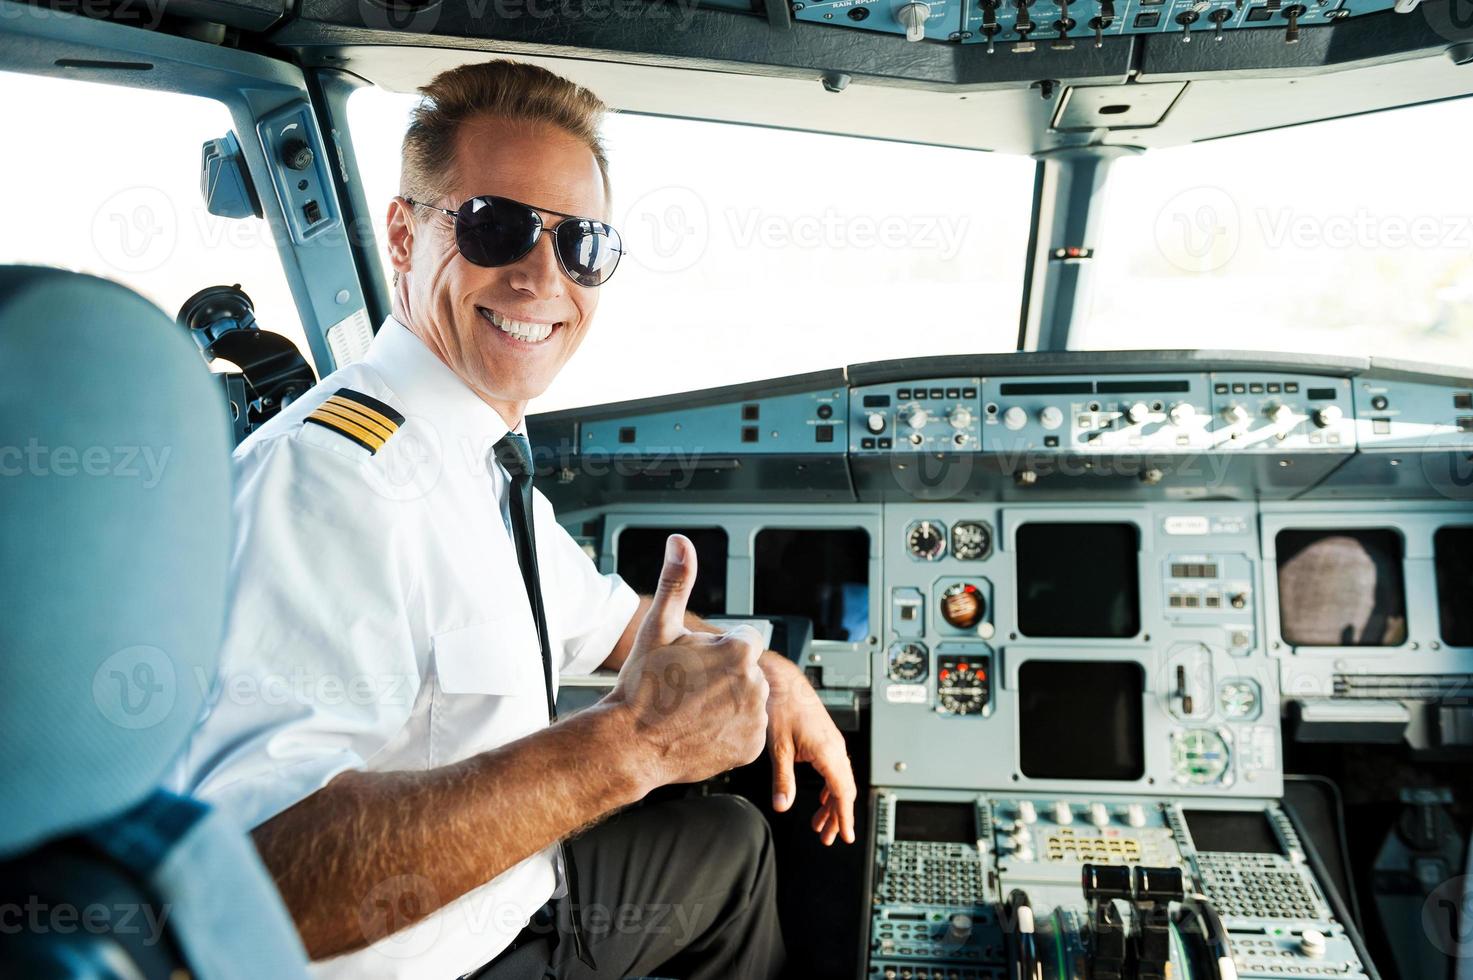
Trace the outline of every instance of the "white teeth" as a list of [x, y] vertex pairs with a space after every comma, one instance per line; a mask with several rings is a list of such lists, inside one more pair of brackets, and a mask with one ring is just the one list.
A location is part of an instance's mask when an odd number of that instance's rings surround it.
[[517, 339], [532, 343], [540, 342], [550, 336], [554, 326], [553, 324], [524, 322], [513, 319], [495, 311], [489, 311], [492, 322], [503, 331]]

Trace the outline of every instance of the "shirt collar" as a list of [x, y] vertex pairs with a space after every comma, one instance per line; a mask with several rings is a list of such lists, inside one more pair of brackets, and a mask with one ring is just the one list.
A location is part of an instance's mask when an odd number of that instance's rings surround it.
[[441, 436], [468, 440], [478, 448], [488, 448], [510, 431], [526, 436], [525, 416], [511, 431], [500, 415], [485, 402], [405, 325], [390, 314], [378, 331], [364, 359], [404, 403], [393, 406], [407, 417], [418, 416], [430, 422]]

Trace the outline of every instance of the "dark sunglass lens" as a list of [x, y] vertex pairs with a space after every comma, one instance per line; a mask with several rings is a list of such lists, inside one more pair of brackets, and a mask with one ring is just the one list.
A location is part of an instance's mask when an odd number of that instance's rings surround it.
[[618, 232], [608, 224], [584, 219], [566, 219], [556, 226], [556, 237], [559, 255], [570, 276], [582, 286], [599, 286], [611, 276], [619, 261], [622, 245]]
[[463, 256], [472, 263], [484, 267], [506, 266], [526, 255], [535, 244], [541, 225], [539, 216], [526, 206], [500, 198], [484, 196], [471, 199], [461, 206], [456, 215], [456, 232], [457, 244]]

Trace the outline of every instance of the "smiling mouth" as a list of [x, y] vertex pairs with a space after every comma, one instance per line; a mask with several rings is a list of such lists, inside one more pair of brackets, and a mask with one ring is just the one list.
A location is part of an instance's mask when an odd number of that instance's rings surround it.
[[503, 333], [524, 343], [539, 344], [546, 341], [564, 323], [560, 321], [553, 323], [541, 323], [519, 320], [505, 315], [497, 311], [482, 307], [476, 307], [479, 314]]

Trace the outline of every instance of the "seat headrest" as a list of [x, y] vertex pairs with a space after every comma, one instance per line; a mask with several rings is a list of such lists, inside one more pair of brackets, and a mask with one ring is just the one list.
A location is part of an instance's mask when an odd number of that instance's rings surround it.
[[7, 805], [0, 819], [0, 855], [22, 851], [48, 838], [115, 814], [157, 786], [190, 733], [214, 676], [224, 610], [230, 528], [229, 430], [222, 398], [190, 339], [167, 315], [128, 289], [101, 279], [51, 269], [0, 266], [0, 581], [8, 613], [0, 627], [0, 755]]

